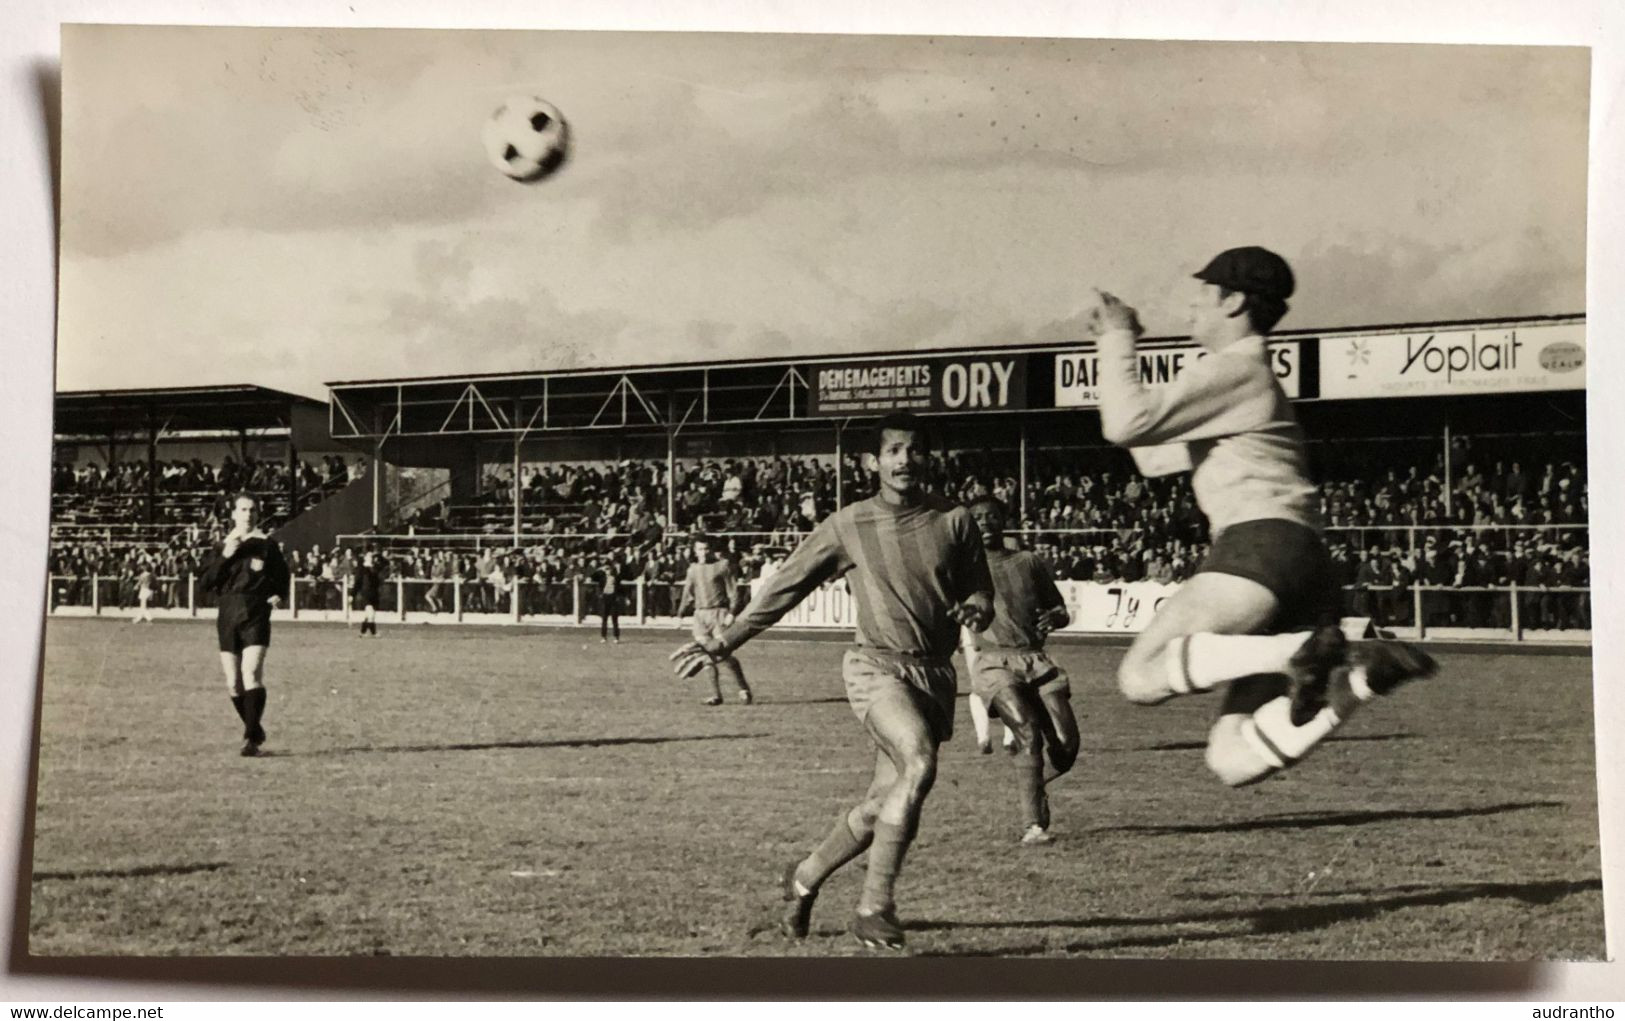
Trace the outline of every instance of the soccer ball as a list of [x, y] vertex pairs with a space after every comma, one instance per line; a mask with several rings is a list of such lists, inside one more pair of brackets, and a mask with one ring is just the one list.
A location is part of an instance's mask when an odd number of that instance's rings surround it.
[[562, 166], [568, 156], [568, 126], [558, 108], [534, 95], [508, 98], [487, 120], [482, 133], [485, 149], [492, 164], [506, 176], [521, 182], [535, 182], [550, 176]]

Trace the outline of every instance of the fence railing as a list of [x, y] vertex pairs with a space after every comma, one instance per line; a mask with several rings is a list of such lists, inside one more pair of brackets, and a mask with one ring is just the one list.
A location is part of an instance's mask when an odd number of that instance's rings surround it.
[[[682, 583], [639, 579], [622, 583], [608, 598], [599, 583], [588, 578], [503, 580], [392, 578], [381, 583], [377, 612], [404, 620], [426, 617], [451, 621], [500, 619], [518, 621], [535, 618], [578, 623], [603, 616], [624, 617], [641, 623], [656, 619], [675, 620]], [[127, 577], [93, 575], [86, 577], [51, 575], [48, 579], [48, 613], [128, 615], [140, 607], [138, 583]], [[363, 609], [356, 602], [351, 578], [293, 578], [286, 613], [293, 618], [320, 614], [322, 619], [351, 619]], [[197, 583], [196, 575], [157, 577], [148, 607], [166, 616], [194, 617], [217, 607], [218, 599]]]
[[1378, 628], [1414, 628], [1417, 638], [1426, 638], [1428, 630], [1448, 627], [1475, 630], [1510, 631], [1515, 639], [1522, 640], [1528, 631], [1590, 631], [1592, 621], [1591, 588], [1582, 586], [1449, 586], [1418, 583], [1407, 586], [1377, 585], [1343, 587], [1345, 616], [1369, 617]]
[[[640, 579], [624, 582], [607, 599], [599, 583], [589, 578], [503, 580], [392, 578], [381, 583], [377, 613], [401, 621], [579, 624], [613, 617], [640, 624], [676, 622], [682, 583]], [[1417, 583], [1409, 586], [1345, 586], [1343, 615], [1370, 618], [1377, 628], [1406, 630], [1420, 639], [1445, 628], [1506, 635], [1522, 642], [1532, 632], [1588, 631], [1591, 626], [1591, 588], [1576, 586], [1442, 586]], [[61, 616], [131, 616], [139, 607], [138, 591], [133, 579], [98, 575], [79, 577], [52, 575], [48, 580], [48, 613]], [[354, 620], [360, 613], [350, 579], [294, 578], [285, 614], [293, 619]], [[158, 577], [149, 606], [155, 616], [194, 618], [214, 609], [218, 600], [198, 585], [195, 575]]]

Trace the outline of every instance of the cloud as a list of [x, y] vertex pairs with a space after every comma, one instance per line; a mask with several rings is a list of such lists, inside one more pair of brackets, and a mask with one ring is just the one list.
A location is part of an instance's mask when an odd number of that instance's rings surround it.
[[[1304, 325], [1361, 325], [1383, 321], [1372, 310], [1406, 310], [1411, 319], [1445, 320], [1578, 312], [1585, 309], [1583, 253], [1565, 252], [1548, 232], [1533, 228], [1462, 241], [1431, 241], [1389, 233], [1374, 233], [1316, 244], [1306, 249], [1299, 258], [1300, 304], [1310, 309], [1313, 319]], [[1304, 321], [1301, 310], [1293, 320]]]
[[412, 373], [428, 375], [488, 371], [518, 371], [583, 367], [600, 362], [608, 340], [623, 332], [632, 321], [625, 314], [613, 310], [566, 312], [551, 292], [537, 289], [523, 298], [500, 296], [471, 297], [471, 285], [477, 268], [471, 243], [465, 242], [426, 241], [416, 246], [415, 267], [417, 288], [386, 298], [386, 313], [375, 328], [399, 350], [402, 364], [412, 366]]

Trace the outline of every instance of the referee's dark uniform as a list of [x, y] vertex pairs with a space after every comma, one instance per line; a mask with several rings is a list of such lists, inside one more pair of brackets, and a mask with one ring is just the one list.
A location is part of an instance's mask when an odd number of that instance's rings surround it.
[[[223, 555], [224, 545], [213, 552], [198, 576], [205, 590], [218, 596], [217, 629], [220, 651], [239, 658], [247, 648], [270, 646], [272, 597], [289, 600], [290, 573], [277, 543], [257, 531], [242, 540], [230, 557]], [[231, 701], [244, 726], [243, 756], [257, 756], [266, 737], [261, 721], [266, 703], [266, 690], [257, 678], [245, 678], [240, 668], [235, 673]]]
[[[356, 586], [354, 600], [357, 607], [364, 610], [370, 607], [376, 610], [380, 599], [381, 578], [376, 566], [362, 564], [356, 568], [355, 581]], [[366, 634], [369, 630], [377, 635], [376, 620], [364, 619], [361, 625], [361, 633]]]
[[287, 603], [290, 589], [290, 573], [278, 544], [262, 534], [255, 533], [244, 539], [230, 558], [222, 556], [223, 548], [215, 550], [203, 567], [200, 580], [205, 590], [218, 596], [217, 628], [220, 651], [240, 655], [246, 647], [270, 645], [271, 617], [270, 599], [275, 595]]

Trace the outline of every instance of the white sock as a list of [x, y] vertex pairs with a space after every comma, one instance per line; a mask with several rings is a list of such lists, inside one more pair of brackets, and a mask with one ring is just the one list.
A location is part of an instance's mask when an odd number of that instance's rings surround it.
[[1377, 694], [1369, 687], [1366, 667], [1362, 665], [1354, 665], [1349, 670], [1347, 675], [1349, 687], [1357, 700], [1362, 703], [1372, 700]]
[[973, 692], [968, 697], [970, 712], [978, 745], [988, 743], [990, 723], [988, 711], [985, 704], [980, 696]]
[[1172, 640], [1165, 649], [1169, 688], [1179, 694], [1210, 690], [1219, 684], [1242, 677], [1284, 672], [1292, 655], [1309, 639], [1311, 632], [1274, 635], [1239, 635], [1200, 633]]
[[1344, 721], [1329, 707], [1324, 708], [1313, 718], [1302, 726], [1294, 726], [1291, 721], [1291, 699], [1283, 696], [1268, 702], [1240, 725], [1241, 735], [1261, 758], [1278, 770], [1300, 760]]

